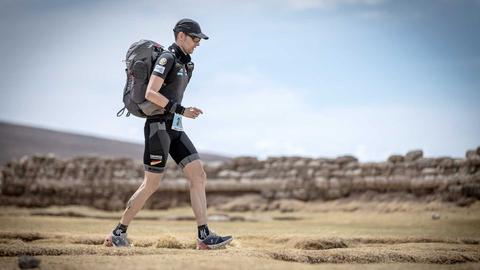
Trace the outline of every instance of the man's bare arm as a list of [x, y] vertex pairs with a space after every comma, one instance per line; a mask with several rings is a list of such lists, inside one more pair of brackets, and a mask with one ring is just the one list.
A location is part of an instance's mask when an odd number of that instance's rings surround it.
[[[159, 93], [160, 88], [163, 87], [164, 79], [156, 75], [152, 74], [150, 77], [145, 96], [146, 100], [147, 100], [158, 106], [162, 108], [166, 107], [169, 101], [166, 97]], [[194, 119], [204, 112], [196, 107], [188, 107], [183, 114], [186, 117]]]
[[146, 100], [147, 100], [160, 107], [163, 108], [167, 105], [169, 101], [166, 97], [159, 93], [160, 88], [163, 86], [164, 80], [164, 79], [156, 75], [152, 74], [150, 77], [147, 87], [145, 95]]

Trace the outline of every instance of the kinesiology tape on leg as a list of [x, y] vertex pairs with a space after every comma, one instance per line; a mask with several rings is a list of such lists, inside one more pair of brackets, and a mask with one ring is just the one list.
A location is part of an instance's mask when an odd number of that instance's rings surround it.
[[127, 204], [127, 209], [131, 209], [130, 208], [132, 205], [134, 201], [138, 195], [138, 194], [139, 193], [135, 192], [128, 201]]

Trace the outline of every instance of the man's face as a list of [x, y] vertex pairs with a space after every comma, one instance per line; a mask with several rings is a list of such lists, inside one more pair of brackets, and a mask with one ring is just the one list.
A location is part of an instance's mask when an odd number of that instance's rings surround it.
[[182, 42], [183, 44], [182, 49], [188, 54], [192, 54], [195, 48], [200, 45], [200, 43], [201, 39], [197, 37], [191, 36], [187, 34], [183, 33], [180, 34], [183, 36]]

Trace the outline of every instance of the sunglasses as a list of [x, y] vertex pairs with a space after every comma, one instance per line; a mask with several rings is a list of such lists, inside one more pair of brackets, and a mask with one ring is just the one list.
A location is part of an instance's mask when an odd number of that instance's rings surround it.
[[187, 35], [193, 40], [193, 42], [198, 44], [201, 40], [201, 38], [195, 37], [191, 35]]

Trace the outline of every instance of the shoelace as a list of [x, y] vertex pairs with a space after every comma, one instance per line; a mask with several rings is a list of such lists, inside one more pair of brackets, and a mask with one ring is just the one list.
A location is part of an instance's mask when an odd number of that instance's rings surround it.
[[118, 238], [116, 239], [118, 244], [119, 241], [122, 241], [126, 243], [128, 246], [130, 243], [129, 239], [128, 241], [128, 237], [127, 233], [121, 233], [120, 236], [116, 236], [120, 238], [119, 240]]
[[203, 241], [209, 238], [213, 240], [212, 238], [215, 238], [214, 242], [215, 244], [222, 240], [223, 240], [223, 238], [217, 235], [214, 231], [210, 230], [209, 234], [206, 238], [201, 241]]
[[215, 243], [219, 243], [224, 241], [225, 240], [223, 236], [219, 236], [218, 234], [213, 231], [210, 231], [209, 237], [210, 236], [217, 238], [215, 239]]

